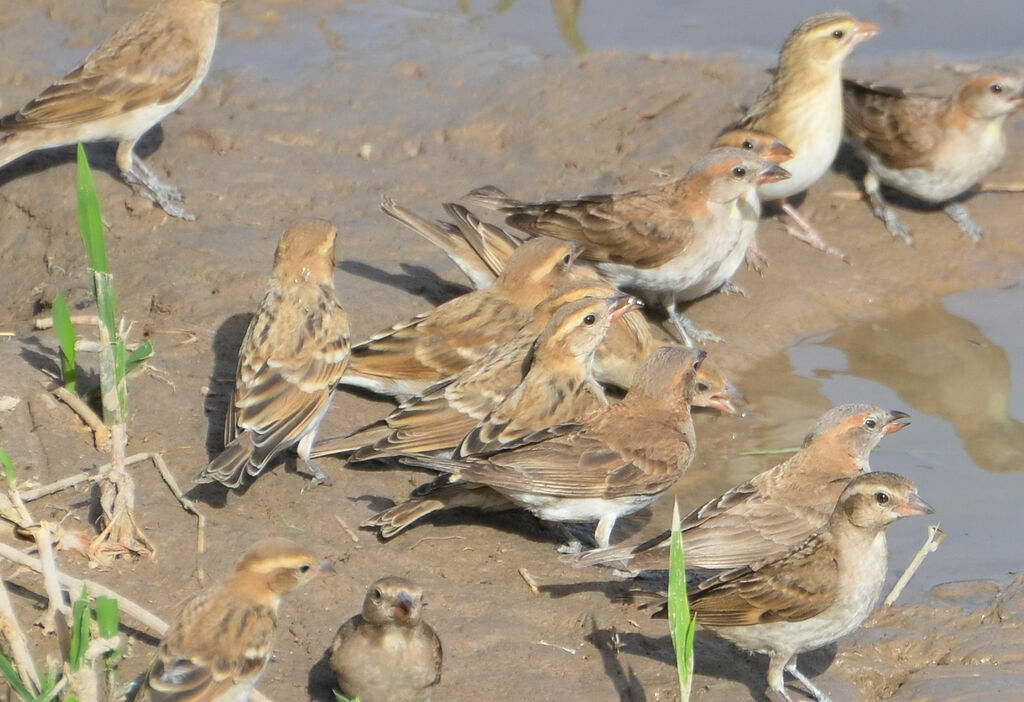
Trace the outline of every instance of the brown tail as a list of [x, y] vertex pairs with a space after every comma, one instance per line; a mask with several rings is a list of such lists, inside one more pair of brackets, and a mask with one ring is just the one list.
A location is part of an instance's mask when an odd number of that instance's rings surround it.
[[481, 259], [471, 245], [454, 225], [444, 222], [431, 222], [399, 204], [386, 195], [381, 198], [381, 210], [442, 250], [466, 275], [476, 289], [482, 289], [490, 286], [497, 275]]
[[237, 488], [242, 484], [246, 471], [255, 449], [248, 431], [241, 434], [228, 444], [221, 453], [195, 478], [195, 483], [208, 483], [216, 481], [229, 488]]

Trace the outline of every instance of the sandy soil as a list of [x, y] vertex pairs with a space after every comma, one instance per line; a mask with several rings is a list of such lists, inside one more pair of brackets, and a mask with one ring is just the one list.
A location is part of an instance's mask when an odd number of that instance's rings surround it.
[[[91, 147], [106, 222], [122, 312], [158, 348], [151, 369], [131, 381], [130, 451], [162, 451], [183, 486], [217, 452], [239, 342], [262, 290], [278, 236], [289, 221], [302, 215], [332, 218], [340, 227], [336, 284], [358, 339], [453, 295], [465, 281], [438, 251], [401, 230], [376, 211], [382, 192], [430, 215], [440, 203], [488, 182], [527, 198], [631, 188], [654, 179], [653, 169], [683, 170], [741, 104], [754, 98], [765, 80], [762, 66], [681, 54], [655, 58], [619, 52], [511, 59], [481, 50], [483, 40], [432, 19], [407, 17], [408, 33], [392, 53], [360, 53], [357, 40], [341, 38], [319, 20], [349, 10], [350, 4], [311, 0], [299, 8], [274, 0], [249, 0], [226, 8], [220, 59], [200, 93], [150, 137], [142, 150], [151, 165], [183, 189], [198, 222], [171, 221], [113, 177], [111, 147]], [[321, 657], [338, 625], [357, 610], [367, 583], [387, 573], [409, 576], [425, 584], [431, 621], [445, 642], [446, 668], [436, 700], [493, 700], [509, 692], [535, 700], [676, 700], [673, 659], [665, 625], [611, 599], [629, 586], [596, 571], [568, 570], [556, 557], [550, 536], [526, 515], [450, 515], [384, 543], [345, 531], [421, 482], [422, 473], [349, 469], [325, 460], [336, 485], [303, 493], [308, 482], [288, 464], [262, 477], [243, 495], [203, 491], [209, 551], [196, 555], [194, 519], [183, 512], [150, 467], [135, 469], [140, 524], [159, 547], [156, 559], [92, 573], [78, 555], [61, 555], [62, 568], [103, 582], [166, 617], [199, 586], [198, 568], [215, 578], [255, 539], [269, 535], [300, 537], [338, 566], [339, 576], [307, 589], [284, 606], [277, 652], [260, 688], [275, 700], [332, 700]], [[870, 319], [915, 308], [944, 294], [1011, 278], [1024, 262], [1021, 210], [1014, 196], [984, 195], [969, 204], [986, 237], [974, 246], [940, 213], [900, 210], [918, 236], [915, 249], [893, 241], [863, 204], [832, 196], [855, 185], [836, 172], [812, 189], [802, 206], [829, 242], [849, 253], [849, 265], [787, 237], [773, 219], [764, 221], [759, 240], [771, 263], [763, 278], [744, 270], [738, 281], [751, 297], [711, 296], [689, 308], [695, 320], [727, 339], [709, 350], [739, 386], [768, 384], [748, 375], [796, 339], [852, 319]], [[75, 225], [73, 152], [64, 150], [24, 159], [0, 173], [0, 332], [0, 391], [22, 401], [0, 417], [0, 440], [24, 478], [44, 483], [105, 461], [72, 414], [39, 388], [56, 357], [53, 335], [30, 330], [60, 289], [76, 301], [88, 300], [83, 252]], [[1024, 598], [1019, 579], [942, 585], [925, 601], [897, 607], [832, 651], [809, 654], [801, 665], [838, 699], [976, 699], [986, 690], [1020, 688]], [[2, 107], [15, 109], [144, 3], [116, 3], [107, 15], [91, 4], [1, 2]], [[694, 699], [738, 700], [763, 689], [764, 663], [702, 635]], [[35, 515], [89, 531], [94, 501], [83, 492], [61, 494], [32, 505]], [[323, 431], [352, 429], [387, 412], [387, 402], [341, 392]], [[957, 77], [922, 58], [903, 66], [876, 64], [877, 76], [949, 87]], [[698, 440], [721, 455], [743, 450], [733, 422], [701, 415]], [[135, 635], [122, 671], [128, 677], [145, 669], [154, 641]], [[1024, 179], [1023, 162], [1011, 157], [997, 175], [1002, 180]], [[542, 586], [534, 596], [516, 571], [524, 567]], [[36, 578], [18, 573], [12, 582], [38, 592]], [[27, 621], [38, 602], [19, 590]], [[305, 67], [298, 40], [308, 41], [312, 64]], [[1020, 127], [1009, 127], [1020, 154]], [[259, 55], [262, 42], [282, 54]]]

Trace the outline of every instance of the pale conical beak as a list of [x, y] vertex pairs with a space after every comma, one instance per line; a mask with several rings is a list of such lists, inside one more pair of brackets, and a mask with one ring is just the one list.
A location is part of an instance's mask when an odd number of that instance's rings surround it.
[[915, 493], [909, 493], [907, 502], [896, 509], [896, 512], [902, 517], [916, 516], [934, 513], [934, 509], [923, 500]]
[[876, 23], [864, 20], [861, 20], [853, 31], [851, 39], [851, 44], [856, 45], [865, 41], [869, 40], [879, 34], [881, 30], [880, 26]]

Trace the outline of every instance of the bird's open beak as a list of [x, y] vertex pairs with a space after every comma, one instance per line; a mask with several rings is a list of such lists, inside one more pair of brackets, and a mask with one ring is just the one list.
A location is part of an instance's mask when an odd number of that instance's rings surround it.
[[643, 302], [637, 298], [629, 295], [619, 295], [609, 299], [609, 317], [610, 323], [613, 323], [630, 311], [635, 309], [639, 309], [644, 306]]
[[331, 564], [326, 561], [321, 561], [317, 570], [314, 576], [314, 579], [336, 575], [336, 570]]
[[391, 611], [394, 617], [399, 620], [404, 620], [408, 619], [412, 612], [414, 604], [413, 598], [407, 593], [403, 591], [397, 597], [391, 608]]
[[740, 413], [735, 403], [745, 405], [746, 401], [743, 393], [730, 382], [727, 382], [726, 389], [710, 398], [708, 403], [710, 407], [724, 414], [737, 415]]
[[908, 421], [903, 421], [910, 417], [908, 413], [896, 410], [890, 410], [883, 428], [884, 434], [896, 433], [911, 423]]
[[856, 45], [872, 38], [878, 34], [881, 29], [879, 25], [873, 22], [862, 20], [858, 23], [851, 36], [851, 45]]
[[786, 179], [791, 177], [791, 173], [774, 162], [770, 162], [767, 166], [759, 172], [755, 179], [755, 183], [758, 185], [766, 183], [770, 183]]
[[896, 512], [902, 517], [916, 516], [934, 513], [934, 509], [924, 501], [915, 493], [909, 493], [907, 502], [896, 509]]

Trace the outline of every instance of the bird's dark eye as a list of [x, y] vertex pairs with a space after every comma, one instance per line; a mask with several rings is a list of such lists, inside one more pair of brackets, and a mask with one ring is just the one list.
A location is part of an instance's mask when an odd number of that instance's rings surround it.
[[571, 264], [572, 260], [572, 257], [571, 252], [570, 254], [566, 254], [562, 259], [562, 263], [567, 266]]
[[837, 29], [832, 32], [832, 36], [834, 39], [841, 40], [845, 35], [844, 31], [840, 29]]
[[1004, 86], [999, 82], [990, 84], [989, 89], [992, 93], [997, 94], [1001, 93], [1004, 89]]
[[870, 429], [874, 429], [877, 425], [876, 419], [868, 417], [870, 418], [865, 419], [863, 424], [866, 428]]
[[299, 572], [304, 574], [308, 572], [311, 568], [311, 564], [307, 563], [305, 563], [298, 567]]
[[373, 598], [375, 601], [379, 601], [382, 599], [383, 595], [382, 591], [378, 588], [375, 588], [374, 592], [373, 593]]
[[593, 314], [589, 314], [583, 318], [583, 323], [586, 325], [593, 325], [596, 321], [596, 316]]
[[741, 148], [745, 149], [750, 150], [754, 149], [754, 144], [750, 139], [745, 139], [741, 144]]
[[731, 172], [734, 176], [738, 178], [744, 178], [747, 174], [747, 169], [743, 166], [735, 166]]
[[710, 389], [710, 385], [706, 382], [702, 381], [698, 381], [696, 385], [697, 390], [701, 392], [705, 392]]
[[883, 491], [878, 491], [875, 495], [876, 502], [880, 505], [886, 505], [890, 500], [890, 495]]

